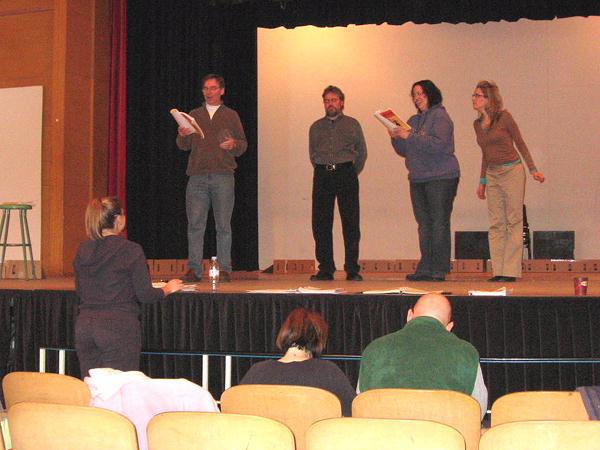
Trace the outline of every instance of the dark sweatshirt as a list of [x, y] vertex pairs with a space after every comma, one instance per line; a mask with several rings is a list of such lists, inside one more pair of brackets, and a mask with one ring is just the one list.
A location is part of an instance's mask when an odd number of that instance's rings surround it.
[[137, 316], [140, 312], [139, 302], [146, 303], [152, 303], [158, 301], [164, 297], [162, 289], [152, 287], [144, 253], [140, 245], [117, 236], [108, 236], [101, 239], [87, 241], [81, 244], [73, 261], [75, 273], [76, 290], [80, 300], [80, 312], [89, 311], [115, 311], [129, 313]]
[[252, 366], [240, 382], [240, 384], [273, 384], [307, 386], [324, 389], [336, 395], [341, 402], [343, 416], [351, 416], [351, 404], [356, 394], [347, 377], [335, 363], [317, 358], [312, 358], [305, 361], [283, 363], [276, 360], [266, 360]]

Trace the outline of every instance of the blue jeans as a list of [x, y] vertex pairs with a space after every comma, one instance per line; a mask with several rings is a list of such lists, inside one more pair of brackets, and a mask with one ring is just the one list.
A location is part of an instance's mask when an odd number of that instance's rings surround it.
[[231, 249], [232, 241], [231, 220], [235, 198], [235, 184], [234, 173], [218, 174], [194, 175], [189, 177], [186, 192], [186, 208], [188, 223], [188, 267], [199, 275], [202, 275], [202, 266], [204, 239], [207, 219], [209, 211], [212, 206], [215, 223], [217, 243], [217, 256], [222, 271], [230, 272], [232, 270], [231, 263]]
[[453, 202], [456, 195], [459, 178], [436, 180], [420, 183], [410, 182], [410, 192], [414, 215], [418, 225], [419, 243], [421, 254], [421, 259], [417, 267], [416, 273], [442, 277], [450, 270], [451, 243], [450, 224], [450, 219], [453, 207]]

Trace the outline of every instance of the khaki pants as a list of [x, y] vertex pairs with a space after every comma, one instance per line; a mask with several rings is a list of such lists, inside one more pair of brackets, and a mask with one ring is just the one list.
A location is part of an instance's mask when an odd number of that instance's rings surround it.
[[492, 261], [494, 276], [501, 276], [520, 277], [522, 268], [523, 236], [523, 209], [526, 175], [522, 164], [518, 163], [510, 166], [501, 166], [487, 167], [487, 186], [486, 190], [489, 222], [489, 230], [488, 235], [490, 254]]

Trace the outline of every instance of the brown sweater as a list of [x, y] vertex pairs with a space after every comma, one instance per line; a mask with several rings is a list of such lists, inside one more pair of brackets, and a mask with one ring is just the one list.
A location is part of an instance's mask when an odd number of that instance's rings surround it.
[[[233, 173], [237, 166], [235, 159], [247, 150], [247, 142], [241, 122], [236, 112], [222, 104], [216, 111], [211, 119], [205, 105], [195, 109], [189, 113], [197, 122], [204, 132], [204, 139], [197, 133], [183, 137], [178, 135], [176, 141], [178, 147], [182, 150], [191, 150], [186, 173], [188, 176], [215, 173]], [[225, 150], [219, 147], [219, 134], [224, 130], [228, 130], [235, 141], [235, 147], [231, 150]]]
[[[520, 131], [512, 116], [508, 111], [504, 110], [499, 115], [498, 119], [489, 129], [485, 130], [481, 127], [481, 123], [480, 119], [476, 119], [473, 123], [478, 144], [482, 150], [481, 178], [485, 178], [487, 167], [501, 165], [515, 161], [519, 159], [519, 154], [525, 161], [530, 173], [538, 172], [527, 146], [522, 138]], [[519, 152], [514, 148], [513, 141]]]

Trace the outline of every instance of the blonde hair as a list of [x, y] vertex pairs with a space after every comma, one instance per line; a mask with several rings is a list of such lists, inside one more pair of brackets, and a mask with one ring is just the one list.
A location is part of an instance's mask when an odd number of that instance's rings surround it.
[[88, 204], [85, 215], [85, 223], [86, 233], [89, 238], [95, 240], [103, 238], [102, 231], [105, 229], [112, 229], [115, 225], [115, 220], [117, 216], [122, 214], [122, 210], [119, 201], [116, 197], [103, 197], [92, 199]]
[[488, 102], [485, 109], [489, 116], [492, 124], [497, 120], [500, 114], [504, 110], [503, 104], [503, 100], [498, 88], [497, 84], [493, 81], [482, 80], [478, 82], [476, 88], [480, 89], [485, 97], [488, 99]]

